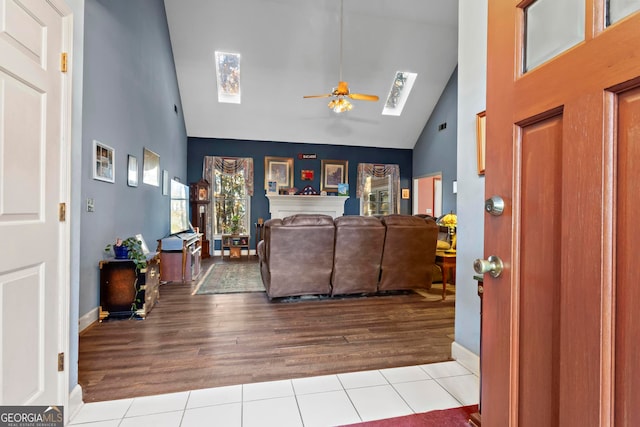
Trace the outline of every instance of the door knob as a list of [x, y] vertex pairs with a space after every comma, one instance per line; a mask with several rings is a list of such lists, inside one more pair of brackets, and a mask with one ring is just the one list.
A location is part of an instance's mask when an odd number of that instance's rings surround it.
[[485, 211], [495, 216], [499, 216], [504, 212], [505, 203], [503, 199], [499, 196], [493, 196], [485, 201]]
[[475, 272], [479, 274], [483, 274], [488, 272], [492, 277], [498, 277], [502, 273], [503, 267], [503, 263], [501, 259], [497, 256], [491, 255], [487, 260], [477, 259], [473, 262]]

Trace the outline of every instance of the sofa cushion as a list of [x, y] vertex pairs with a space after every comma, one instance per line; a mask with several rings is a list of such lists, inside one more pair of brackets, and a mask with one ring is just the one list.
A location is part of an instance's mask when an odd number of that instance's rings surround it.
[[384, 216], [382, 220], [386, 227], [386, 231], [381, 268], [381, 277], [378, 287], [379, 291], [391, 290], [414, 289], [420, 288], [427, 289], [431, 287], [438, 231], [438, 227], [433, 219], [425, 219], [415, 216], [397, 215]]
[[361, 216], [343, 216], [335, 219], [335, 242], [334, 265], [332, 277], [332, 295], [360, 293], [373, 293], [377, 291], [385, 232], [385, 227], [378, 218]]
[[317, 225], [334, 226], [334, 221], [332, 217], [328, 215], [316, 214], [297, 214], [295, 215], [289, 216], [282, 219], [281, 224], [284, 226], [319, 226]]
[[305, 214], [300, 214], [280, 219], [271, 219], [265, 222], [265, 235], [262, 252], [261, 264], [262, 276], [269, 298], [276, 297], [315, 294], [329, 294], [331, 290], [330, 280], [333, 268], [335, 229], [332, 217], [327, 215]]

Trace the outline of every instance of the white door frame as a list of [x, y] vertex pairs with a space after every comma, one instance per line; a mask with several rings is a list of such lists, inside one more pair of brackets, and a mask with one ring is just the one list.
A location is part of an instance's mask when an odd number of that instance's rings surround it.
[[[431, 214], [436, 217], [440, 216], [441, 214], [436, 215], [437, 212], [441, 212], [442, 208], [442, 172], [438, 171], [430, 174], [421, 175], [413, 178], [412, 189], [413, 198], [412, 203], [412, 214], [422, 213], [424, 212], [418, 212], [419, 192], [419, 180], [426, 178], [439, 178], [439, 186], [434, 185], [434, 212]], [[437, 189], [439, 191], [437, 194]]]
[[[34, 3], [44, 15], [51, 19], [47, 22], [56, 22], [56, 39], [55, 51], [46, 51], [46, 46], [36, 54], [42, 54], [43, 65], [38, 70], [44, 76], [58, 82], [53, 90], [59, 91], [59, 105], [56, 94], [52, 99], [56, 99], [55, 110], [51, 118], [47, 112], [43, 114], [52, 124], [55, 120], [56, 126], [47, 137], [51, 139], [55, 138], [55, 155], [44, 158], [39, 167], [43, 170], [53, 171], [57, 182], [49, 182], [50, 188], [57, 188], [54, 194], [36, 209], [41, 219], [30, 222], [47, 224], [47, 232], [56, 231], [49, 236], [41, 236], [47, 240], [47, 245], [55, 248], [56, 256], [50, 260], [55, 267], [55, 276], [51, 276], [56, 299], [43, 302], [57, 307], [48, 322], [55, 322], [55, 327], [50, 332], [56, 336], [47, 336], [42, 324], [35, 324], [35, 328], [40, 329], [41, 339], [47, 338], [51, 341], [43, 346], [44, 352], [40, 356], [48, 373], [48, 378], [43, 378], [39, 386], [43, 390], [47, 390], [45, 399], [55, 400], [50, 402], [35, 402], [38, 397], [34, 394], [34, 404], [60, 405], [68, 408], [70, 393], [70, 367], [69, 363], [70, 337], [70, 297], [71, 293], [70, 272], [70, 214], [71, 165], [72, 85], [73, 81], [71, 67], [73, 36], [73, 18], [71, 9], [65, 0], [48, 0], [40, 4]], [[39, 30], [37, 20], [29, 14], [29, 6], [33, 3], [27, 2], [23, 5], [19, 3], [11, 5], [11, 13], [28, 21], [32, 19], [35, 24], [26, 30], [26, 39], [39, 44], [38, 38], [32, 37]], [[12, 48], [9, 46], [3, 63], [8, 74], [13, 70], [19, 73], [14, 78], [20, 79], [21, 74], [30, 75], [32, 68], [27, 68], [19, 57], [13, 54]], [[67, 53], [67, 72], [61, 71], [61, 57], [63, 52]], [[22, 116], [18, 116], [14, 128], [29, 126]], [[62, 354], [64, 362], [60, 371], [55, 371], [58, 354]], [[9, 326], [18, 334], [22, 331], [20, 322], [16, 321]], [[64, 205], [65, 217], [58, 219], [59, 205]], [[69, 410], [64, 410], [65, 425], [69, 418]], [[46, 277], [40, 286], [46, 290]], [[15, 225], [23, 225], [25, 222], [16, 221]], [[44, 307], [33, 307], [34, 310], [40, 310]], [[28, 309], [24, 316], [29, 316]], [[32, 244], [40, 244], [34, 240]]]

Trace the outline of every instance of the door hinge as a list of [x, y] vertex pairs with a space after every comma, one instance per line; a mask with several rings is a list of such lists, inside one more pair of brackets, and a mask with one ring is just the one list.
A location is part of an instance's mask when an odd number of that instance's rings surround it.
[[64, 202], [59, 204], [59, 221], [61, 222], [65, 222], [66, 220], [66, 202], [65, 204]]
[[61, 72], [66, 73], [67, 71], [68, 66], [67, 65], [68, 55], [66, 52], [62, 52], [61, 55], [61, 65], [60, 63]]
[[64, 371], [64, 353], [58, 353], [58, 372], [60, 372]]

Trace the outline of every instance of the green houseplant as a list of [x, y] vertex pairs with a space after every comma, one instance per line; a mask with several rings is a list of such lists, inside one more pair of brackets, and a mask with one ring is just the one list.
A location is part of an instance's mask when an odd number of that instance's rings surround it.
[[231, 223], [230, 230], [232, 235], [237, 235], [240, 233], [241, 229], [242, 228], [240, 224], [241, 218], [239, 215], [235, 215], [230, 218]]
[[[108, 253], [113, 249], [116, 258], [127, 258], [134, 262], [137, 272], [139, 272], [147, 267], [147, 259], [142, 249], [142, 242], [134, 237], [129, 237], [125, 239], [117, 238], [114, 244], [109, 244], [105, 247], [104, 251]], [[126, 251], [126, 256], [117, 256], [122, 251]]]

